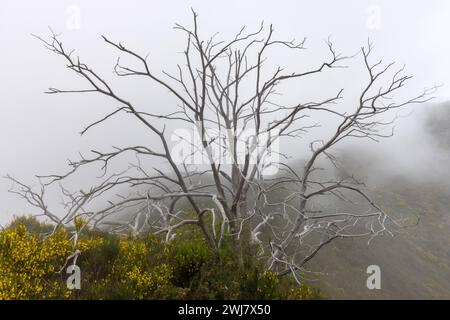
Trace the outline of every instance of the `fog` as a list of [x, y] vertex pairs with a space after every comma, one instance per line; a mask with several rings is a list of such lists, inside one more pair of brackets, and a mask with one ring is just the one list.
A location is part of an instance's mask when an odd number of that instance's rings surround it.
[[[106, 150], [111, 146], [146, 143], [152, 138], [144, 129], [128, 119], [116, 119], [84, 136], [78, 134], [87, 124], [100, 118], [111, 108], [111, 101], [92, 95], [47, 95], [43, 93], [48, 87], [69, 88], [81, 88], [84, 84], [64, 67], [64, 62], [47, 51], [31, 34], [48, 36], [50, 27], [57, 33], [61, 33], [64, 44], [107, 78], [115, 79], [111, 71], [119, 55], [102, 41], [100, 35], [105, 35], [130, 47], [143, 54], [149, 53], [150, 64], [154, 70], [173, 70], [184, 47], [183, 35], [172, 28], [175, 22], [191, 24], [191, 6], [198, 12], [201, 33], [206, 37], [218, 32], [224, 38], [232, 36], [245, 24], [249, 29], [257, 28], [261, 20], [273, 24], [280, 37], [301, 39], [307, 37], [305, 53], [286, 56], [271, 56], [272, 62], [290, 66], [314, 66], [326, 53], [325, 41], [330, 35], [337, 49], [347, 54], [356, 53], [370, 38], [375, 46], [374, 55], [387, 61], [397, 61], [400, 66], [406, 63], [407, 73], [415, 75], [407, 89], [418, 93], [423, 87], [441, 84], [435, 102], [449, 101], [450, 65], [450, 4], [446, 1], [347, 1], [343, 3], [328, 1], [285, 1], [281, 3], [270, 1], [175, 1], [168, 2], [118, 1], [40, 1], [4, 0], [0, 6], [1, 74], [0, 172], [1, 176], [9, 174], [28, 183], [33, 183], [35, 174], [60, 173], [66, 171], [67, 158], [77, 158], [78, 152], [85, 152], [95, 148]], [[398, 121], [395, 138], [362, 146], [354, 142], [344, 148], [362, 150], [371, 156], [373, 168], [391, 175], [426, 176], [426, 172], [435, 177], [446, 171], [445, 156], [430, 140], [422, 121], [430, 105], [411, 108], [412, 113]], [[155, 111], [165, 108], [173, 102], [169, 95], [158, 87], [142, 83], [111, 80], [125, 95]], [[365, 80], [358, 72], [358, 62], [354, 62], [356, 67], [348, 71], [340, 71], [330, 80], [334, 86], [319, 82], [305, 85], [300, 92], [297, 86], [285, 88], [287, 99], [305, 95], [320, 95], [326, 90], [337, 88], [336, 83], [347, 86], [350, 102], [352, 97], [352, 86], [360, 88]], [[0, 224], [7, 223], [13, 215], [34, 212], [22, 200], [7, 192], [10, 184], [7, 180], [0, 180]], [[78, 180], [84, 183], [89, 182], [88, 175]]]

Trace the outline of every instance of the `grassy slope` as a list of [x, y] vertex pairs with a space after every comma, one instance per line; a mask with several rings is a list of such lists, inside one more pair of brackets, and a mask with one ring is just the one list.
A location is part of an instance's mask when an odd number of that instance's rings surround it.
[[[404, 213], [409, 216], [413, 214], [421, 217], [418, 225], [404, 230], [394, 238], [387, 236], [377, 238], [368, 246], [366, 242], [360, 240], [338, 241], [323, 250], [309, 267], [314, 270], [321, 270], [327, 274], [314, 277], [321, 288], [330, 298], [339, 299], [345, 298], [352, 299], [390, 299], [394, 298], [417, 299], [450, 299], [450, 293], [450, 197], [446, 190], [435, 185], [414, 184], [410, 182], [402, 183], [395, 179], [372, 189], [372, 193], [388, 212]], [[381, 271], [381, 290], [367, 290], [366, 285], [366, 267], [372, 264], [380, 265]]]

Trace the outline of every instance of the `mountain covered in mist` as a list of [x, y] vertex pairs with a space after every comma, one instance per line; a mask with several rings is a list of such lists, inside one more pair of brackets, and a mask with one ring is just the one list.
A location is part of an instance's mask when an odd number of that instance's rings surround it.
[[[426, 184], [417, 184], [402, 177], [392, 177], [381, 184], [369, 186], [371, 195], [384, 210], [391, 214], [397, 214], [401, 213], [408, 217], [417, 217], [418, 222], [404, 229], [393, 237], [387, 235], [375, 238], [369, 245], [364, 241], [357, 239], [336, 241], [322, 250], [310, 264], [309, 268], [314, 271], [319, 271], [324, 274], [312, 274], [311, 277], [330, 298], [334, 298], [427, 299], [433, 298], [442, 299], [450, 299], [450, 194], [447, 189], [434, 183]], [[366, 268], [370, 265], [378, 265], [381, 269], [381, 290], [368, 290], [366, 286]]]
[[[380, 158], [373, 154], [367, 154], [346, 150], [343, 157], [345, 165], [353, 172], [367, 177], [369, 192], [379, 205], [390, 214], [402, 214], [413, 219], [417, 216], [417, 223], [405, 228], [393, 237], [385, 236], [376, 238], [369, 244], [358, 239], [337, 241], [322, 250], [309, 266], [312, 271], [321, 271], [321, 274], [313, 273], [310, 277], [330, 298], [365, 299], [450, 299], [450, 190], [448, 162], [450, 158], [450, 102], [430, 106], [420, 115], [422, 127], [415, 136], [409, 136], [413, 140], [421, 136], [416, 150], [426, 149], [429, 156], [426, 160], [417, 161], [414, 172], [406, 174], [399, 170], [395, 172], [385, 170], [385, 164], [376, 163]], [[381, 270], [381, 290], [368, 290], [366, 286], [367, 273], [366, 268], [370, 265], [379, 265]], [[389, 155], [395, 158], [395, 152]]]

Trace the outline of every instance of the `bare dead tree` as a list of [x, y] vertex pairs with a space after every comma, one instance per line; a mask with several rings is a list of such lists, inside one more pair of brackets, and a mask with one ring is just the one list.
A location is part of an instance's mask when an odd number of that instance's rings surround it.
[[[183, 53], [184, 63], [177, 65], [177, 74], [155, 72], [146, 57], [122, 44], [103, 37], [105, 43], [136, 63], [134, 67], [124, 65], [119, 58], [113, 70], [118, 77], [140, 77], [159, 85], [177, 100], [176, 110], [165, 114], [140, 107], [124, 98], [106, 79], [65, 48], [58, 35], [52, 33], [49, 40], [39, 38], [47, 48], [65, 61], [67, 67], [85, 80], [88, 87], [80, 90], [49, 89], [48, 94], [77, 93], [95, 93], [106, 97], [120, 106], [86, 127], [81, 134], [121, 114], [131, 115], [155, 136], [154, 145], [117, 147], [109, 151], [94, 150], [91, 155], [70, 163], [71, 170], [65, 174], [41, 176], [41, 189], [36, 191], [11, 177], [16, 187], [12, 189], [59, 226], [68, 226], [78, 217], [84, 217], [88, 225], [97, 228], [107, 227], [115, 232], [152, 232], [165, 235], [166, 242], [174, 237], [178, 229], [186, 225], [198, 226], [213, 251], [221, 248], [227, 237], [231, 237], [238, 262], [243, 263], [245, 246], [260, 248], [250, 253], [265, 260], [269, 269], [281, 275], [292, 274], [299, 281], [307, 263], [325, 246], [338, 238], [365, 238], [370, 240], [379, 235], [389, 233], [398, 223], [368, 196], [362, 184], [354, 176], [336, 177], [332, 174], [318, 175], [318, 171], [326, 167], [325, 162], [339, 166], [332, 148], [347, 139], [372, 140], [391, 136], [393, 132], [385, 133], [395, 119], [391, 111], [430, 100], [435, 88], [427, 89], [415, 96], [398, 99], [396, 93], [402, 89], [411, 77], [403, 74], [403, 68], [392, 72], [394, 63], [371, 62], [373, 47], [369, 41], [356, 56], [344, 56], [336, 51], [331, 41], [326, 41], [329, 57], [312, 69], [287, 72], [280, 67], [270, 71], [266, 64], [271, 50], [305, 51], [305, 39], [288, 41], [276, 38], [271, 24], [267, 29], [263, 24], [252, 33], [243, 28], [230, 41], [217, 41], [214, 36], [204, 41], [199, 35], [197, 14], [193, 11], [193, 26], [189, 28], [178, 24], [174, 27], [186, 35], [186, 44]], [[342, 108], [343, 88], [338, 88], [334, 95], [314, 101], [299, 101], [293, 104], [280, 103], [277, 99], [282, 84], [329, 74], [350, 58], [363, 60], [367, 78], [358, 100], [349, 111]], [[66, 210], [63, 214], [51, 211], [45, 200], [45, 190], [48, 185], [61, 183], [84, 167], [102, 164], [103, 181], [89, 189], [72, 192], [62, 187]], [[322, 197], [348, 200], [355, 194], [372, 208], [362, 212], [330, 212], [315, 209], [314, 204]], [[306, 159], [302, 170], [298, 171], [288, 162], [288, 155], [272, 147], [282, 139], [300, 139], [309, 140], [309, 150], [301, 150]], [[175, 127], [192, 126], [200, 139], [198, 144], [180, 135], [176, 136], [190, 152], [184, 152], [181, 158], [174, 154], [170, 140], [174, 133], [167, 130], [169, 124]], [[333, 118], [336, 124], [331, 136], [319, 141], [312, 130], [320, 124], [324, 113]], [[138, 160], [124, 172], [109, 173], [110, 163], [127, 153], [134, 153]], [[148, 170], [141, 164], [150, 159], [163, 160], [168, 169], [156, 168]], [[264, 173], [271, 165], [279, 168], [278, 175], [270, 176]], [[103, 199], [103, 208], [93, 210], [91, 204], [95, 199]], [[134, 194], [121, 195], [122, 186], [132, 187]], [[122, 212], [132, 212], [128, 221], [116, 217]], [[202, 161], [192, 161], [198, 155]], [[111, 192], [118, 194], [112, 200]], [[282, 196], [274, 197], [280, 191]]]

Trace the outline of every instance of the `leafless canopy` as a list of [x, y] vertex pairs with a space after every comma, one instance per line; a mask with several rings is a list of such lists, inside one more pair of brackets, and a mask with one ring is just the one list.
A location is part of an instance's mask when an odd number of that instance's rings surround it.
[[[91, 155], [70, 162], [71, 171], [62, 175], [41, 176], [42, 188], [37, 191], [10, 177], [15, 183], [13, 189], [58, 226], [70, 226], [76, 217], [83, 217], [91, 227], [120, 232], [152, 232], [165, 235], [166, 241], [170, 241], [181, 226], [194, 225], [201, 229], [212, 250], [218, 250], [228, 238], [232, 239], [237, 258], [242, 264], [244, 247], [251, 243], [253, 254], [266, 261], [268, 268], [281, 275], [292, 273], [299, 282], [306, 263], [323, 247], [335, 239], [357, 237], [369, 239], [390, 232], [389, 227], [397, 224], [365, 192], [362, 184], [351, 175], [337, 178], [331, 174], [316, 174], [326, 162], [339, 166], [331, 150], [345, 139], [377, 139], [390, 136], [383, 129], [392, 125], [391, 111], [411, 104], [429, 101], [433, 88], [399, 101], [396, 97], [411, 77], [403, 74], [403, 68], [393, 71], [394, 63], [372, 62], [373, 48], [370, 42], [355, 56], [340, 55], [330, 41], [326, 42], [329, 54], [320, 64], [307, 70], [284, 71], [280, 66], [271, 71], [266, 65], [272, 49], [303, 52], [305, 41], [288, 41], [277, 38], [271, 25], [249, 32], [244, 27], [230, 41], [217, 41], [215, 36], [203, 41], [199, 36], [197, 15], [194, 11], [192, 28], [176, 24], [175, 29], [185, 34], [186, 42], [183, 53], [183, 63], [177, 66], [177, 73], [157, 72], [149, 59], [124, 45], [103, 36], [104, 41], [128, 61], [135, 60], [134, 67], [124, 65], [119, 58], [113, 70], [118, 77], [141, 77], [160, 86], [177, 100], [174, 110], [166, 114], [152, 112], [152, 107], [138, 106], [124, 98], [106, 79], [64, 47], [59, 36], [53, 33], [48, 41], [39, 37], [47, 49], [64, 59], [67, 67], [85, 80], [87, 88], [79, 90], [49, 89], [48, 94], [73, 93], [93, 93], [107, 97], [120, 106], [88, 126], [80, 133], [85, 134], [92, 128], [122, 114], [131, 115], [154, 135], [151, 145], [116, 147], [108, 151], [92, 151]], [[279, 90], [284, 83], [331, 73], [350, 59], [362, 59], [366, 74], [366, 81], [351, 90], [361, 90], [359, 98], [350, 109], [342, 107], [343, 88], [338, 88], [332, 96], [314, 101], [299, 101], [294, 104], [278, 103]], [[81, 168], [101, 164], [103, 175], [102, 182], [85, 190], [73, 192], [62, 187], [66, 212], [53, 212], [45, 201], [45, 190], [51, 184], [62, 183]], [[314, 203], [326, 196], [344, 200], [354, 195], [364, 201], [372, 209], [359, 212], [347, 212], [315, 210]], [[185, 141], [193, 151], [180, 160], [174, 153], [169, 127], [192, 127], [201, 140], [198, 145]], [[271, 149], [282, 139], [295, 139], [309, 140], [309, 148], [301, 151], [306, 159], [301, 170], [295, 169], [285, 153]], [[137, 162], [124, 172], [109, 172], [110, 164], [126, 152], [136, 154]], [[334, 118], [336, 125], [328, 138], [319, 141], [313, 134], [324, 115]], [[156, 159], [164, 162], [165, 167], [148, 169], [144, 165]], [[202, 167], [190, 159], [199, 153], [208, 160]], [[263, 171], [274, 164], [280, 171], [271, 177]], [[217, 153], [229, 155], [229, 163], [218, 160]], [[92, 201], [102, 199], [103, 207], [91, 206]], [[125, 185], [133, 191], [129, 194], [122, 194]], [[245, 133], [251, 130], [251, 138]]]

